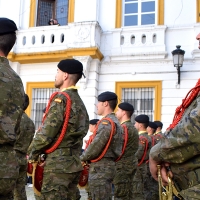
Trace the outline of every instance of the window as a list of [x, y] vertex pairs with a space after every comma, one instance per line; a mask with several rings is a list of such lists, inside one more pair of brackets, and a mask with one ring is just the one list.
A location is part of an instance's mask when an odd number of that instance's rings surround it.
[[42, 83], [44, 82], [41, 82], [37, 83], [27, 83], [27, 93], [29, 97], [30, 101], [30, 104], [26, 112], [30, 117], [33, 121], [35, 125], [36, 130], [38, 129], [41, 124], [43, 115], [43, 109], [46, 108], [48, 101], [50, 97], [54, 92], [58, 91], [58, 89], [54, 88], [54, 82], [48, 82]]
[[148, 115], [151, 121], [158, 120], [160, 120], [161, 116], [161, 81], [144, 81], [139, 82], [116, 82], [116, 92], [118, 96], [119, 100], [119, 103], [124, 102], [128, 102], [134, 106], [135, 112], [134, 110], [134, 114], [132, 117], [132, 121], [134, 121], [134, 119], [137, 115], [144, 114]]
[[33, 121], [35, 125], [36, 130], [38, 129], [41, 124], [43, 113], [43, 109], [46, 108], [48, 101], [50, 97], [54, 92], [58, 91], [58, 89], [54, 88], [34, 88], [32, 91], [32, 99], [30, 99], [32, 103], [31, 112], [31, 118]]
[[30, 8], [30, 12], [29, 25], [30, 27], [39, 26], [47, 26], [50, 18], [58, 19], [57, 20], [60, 25], [66, 25], [74, 21], [74, 10], [75, 0], [29, 0], [31, 1]]
[[151, 121], [154, 119], [154, 109], [155, 93], [155, 89], [153, 88], [122, 88], [122, 94], [121, 101], [124, 102], [128, 102], [133, 105], [134, 109], [134, 114], [133, 118], [138, 115], [143, 114], [144, 114], [148, 115]]
[[124, 13], [123, 21], [124, 19], [124, 26], [131, 26], [146, 25], [155, 24], [156, 10], [155, 0], [124, 0]]
[[37, 26], [44, 26], [48, 25], [49, 19], [54, 18], [52, 19], [57, 19], [58, 23], [61, 25], [67, 25], [68, 23], [68, 0], [39, 0], [38, 2], [37, 19]]
[[116, 0], [116, 28], [120, 28], [122, 26], [132, 26], [151, 25], [163, 25], [164, 23], [164, 0]]

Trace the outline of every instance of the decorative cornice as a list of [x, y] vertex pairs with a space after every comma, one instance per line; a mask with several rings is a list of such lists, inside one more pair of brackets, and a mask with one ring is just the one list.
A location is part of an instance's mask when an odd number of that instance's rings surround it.
[[54, 62], [58, 62], [63, 59], [70, 58], [71, 58], [74, 56], [90, 56], [94, 59], [99, 59], [100, 61], [103, 59], [103, 55], [97, 47], [91, 47], [89, 48], [76, 48], [64, 50], [48, 52], [40, 52], [34, 53], [36, 52], [30, 53], [16, 54], [12, 52], [8, 54], [8, 59], [13, 62], [18, 62], [22, 64], [41, 63]]

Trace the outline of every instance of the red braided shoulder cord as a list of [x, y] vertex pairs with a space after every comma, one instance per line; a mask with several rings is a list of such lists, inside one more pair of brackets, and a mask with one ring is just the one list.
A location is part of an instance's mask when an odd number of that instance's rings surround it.
[[121, 155], [115, 160], [115, 162], [119, 161], [123, 155], [125, 151], [126, 146], [128, 141], [128, 129], [126, 125], [124, 124], [121, 125], [124, 130], [124, 145], [123, 146]]
[[56, 95], [61, 93], [62, 94], [67, 98], [67, 103], [65, 112], [64, 117], [64, 122], [62, 130], [60, 135], [58, 139], [53, 146], [46, 150], [45, 149], [45, 153], [47, 153], [48, 154], [53, 152], [54, 151], [55, 151], [62, 141], [66, 133], [67, 128], [70, 115], [71, 104], [71, 100], [68, 94], [64, 92], [56, 92], [52, 94], [48, 103], [48, 105], [47, 105], [45, 114], [42, 120], [42, 125], [46, 117], [47, 112], [48, 113], [50, 106], [51, 103], [53, 99]]
[[89, 140], [86, 145], [86, 148], [85, 149], [90, 145], [95, 137], [97, 132], [98, 126], [101, 122], [103, 120], [108, 120], [111, 124], [111, 129], [110, 136], [104, 150], [103, 151], [99, 157], [95, 159], [91, 160], [91, 162], [96, 162], [102, 159], [105, 154], [106, 153], [111, 142], [112, 138], [115, 133], [116, 128], [115, 127], [115, 123], [109, 118], [104, 118], [98, 122], [93, 134], [91, 136], [89, 139]]
[[155, 144], [155, 140], [154, 135], [149, 136], [151, 137], [152, 144], [151, 146], [152, 148]]
[[143, 162], [146, 156], [148, 145], [148, 139], [146, 137], [142, 136], [140, 136], [139, 139], [141, 139], [145, 140], [145, 147], [143, 155], [141, 160], [138, 164], [139, 167]]
[[92, 135], [90, 136], [88, 141], [87, 142], [84, 150], [86, 150], [88, 147], [92, 142], [96, 135], [96, 134], [98, 127], [98, 126], [101, 122], [101, 120], [99, 120], [96, 126]]
[[172, 124], [167, 128], [167, 130], [172, 129], [178, 124], [182, 117], [185, 111], [185, 110], [192, 102], [197, 96], [200, 91], [200, 79], [199, 79], [196, 84], [196, 86], [189, 91], [185, 98], [184, 100], [183, 98], [182, 104], [178, 107], [176, 109]]

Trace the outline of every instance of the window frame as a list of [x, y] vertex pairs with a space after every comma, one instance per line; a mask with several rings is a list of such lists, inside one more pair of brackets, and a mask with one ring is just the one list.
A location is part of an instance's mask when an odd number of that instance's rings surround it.
[[[137, 2], [133, 1], [134, 2], [125, 2], [125, 0], [123, 0], [122, 13], [122, 22], [123, 26], [125, 27], [129, 27], [130, 26], [126, 26], [124, 25], [125, 23], [125, 16], [137, 16], [138, 18], [137, 23], [139, 24], [135, 25], [129, 25], [132, 26], [142, 26], [149, 25], [153, 26], [151, 25], [155, 25], [157, 24], [156, 20], [157, 22], [157, 12], [158, 14], [157, 9], [158, 9], [157, 0], [137, 0]], [[145, 14], [154, 14], [155, 16], [155, 23], [153, 24], [142, 24], [142, 15], [144, 15]], [[155, 2], [155, 10], [153, 11], [146, 12], [142, 12], [142, 3], [146, 2], [150, 2], [151, 1]], [[125, 13], [125, 5], [129, 4], [133, 4], [131, 3], [138, 4], [138, 12], [136, 13]]]
[[[30, 10], [29, 23], [29, 27], [35, 27], [37, 22], [37, 16], [38, 4], [38, 0], [30, 0]], [[70, 23], [74, 22], [74, 18], [75, 6], [75, 0], [69, 0], [68, 15], [68, 23]]]
[[196, 21], [197, 23], [200, 22], [200, 0], [196, 0]]
[[[116, 0], [116, 13], [115, 28], [121, 28], [123, 23], [123, 15], [124, 17], [123, 12], [123, 1], [125, 0]], [[157, 13], [154, 14], [157, 15], [157, 22], [155, 22], [155, 25], [164, 25], [164, 0], [157, 0]], [[144, 26], [146, 25], [141, 25]], [[130, 26], [125, 26], [128, 27]]]
[[31, 108], [34, 106], [32, 100], [32, 90], [38, 88], [55, 88], [54, 83], [55, 82], [27, 82], [26, 85], [26, 93], [29, 97], [30, 100], [29, 105], [25, 112], [26, 112], [26, 113], [30, 118], [31, 116]]
[[[127, 82], [116, 82], [115, 85], [115, 91], [117, 95], [119, 100], [121, 100], [122, 96], [122, 89], [125, 88], [154, 88], [155, 92], [155, 99], [153, 107], [154, 109], [154, 117], [153, 115], [154, 120], [161, 120], [161, 110], [162, 92], [162, 81], [131, 81]], [[120, 103], [122, 102], [117, 102]]]

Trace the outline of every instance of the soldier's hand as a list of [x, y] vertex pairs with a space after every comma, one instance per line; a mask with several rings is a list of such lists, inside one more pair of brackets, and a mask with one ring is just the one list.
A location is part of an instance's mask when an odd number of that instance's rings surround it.
[[87, 164], [83, 161], [81, 161], [82, 166], [85, 166]]
[[152, 177], [157, 181], [158, 181], [158, 170], [157, 166], [159, 163], [154, 160], [150, 157], [149, 158], [149, 166]]
[[166, 169], [163, 163], [161, 166], [161, 170], [162, 184], [165, 186], [169, 185], [168, 184], [168, 174]]
[[171, 170], [170, 165], [169, 163], [164, 163], [164, 165], [167, 171], [169, 177], [172, 178], [173, 178], [173, 174]]
[[46, 164], [45, 160], [44, 162], [40, 162], [38, 165], [41, 167], [44, 167]]

